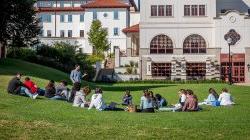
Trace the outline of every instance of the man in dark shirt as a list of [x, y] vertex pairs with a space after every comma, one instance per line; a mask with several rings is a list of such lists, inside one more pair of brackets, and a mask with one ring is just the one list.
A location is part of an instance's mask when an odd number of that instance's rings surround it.
[[11, 80], [10, 81], [8, 85], [8, 88], [7, 89], [8, 93], [13, 94], [20, 94], [21, 90], [21, 87], [24, 86], [22, 82], [20, 80], [22, 75], [19, 73], [17, 73], [15, 77]]

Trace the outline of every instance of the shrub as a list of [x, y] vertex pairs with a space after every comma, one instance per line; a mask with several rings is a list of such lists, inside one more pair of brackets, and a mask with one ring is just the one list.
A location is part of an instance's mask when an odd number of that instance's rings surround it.
[[128, 67], [127, 66], [126, 71], [128, 74], [132, 74], [133, 72], [133, 68], [132, 67]]
[[23, 60], [35, 62], [36, 60], [36, 51], [33, 50], [28, 48], [18, 48], [20, 49], [14, 48], [9, 48], [8, 50], [7, 57], [16, 58], [22, 59]]
[[131, 67], [134, 67], [135, 66], [135, 62], [133, 61], [131, 61], [129, 62]]

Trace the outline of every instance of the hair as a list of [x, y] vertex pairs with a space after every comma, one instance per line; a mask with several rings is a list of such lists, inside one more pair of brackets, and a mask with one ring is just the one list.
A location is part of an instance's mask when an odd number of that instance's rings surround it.
[[16, 76], [20, 75], [21, 76], [23, 75], [19, 72], [18, 73], [17, 71]]
[[157, 100], [159, 100], [163, 97], [159, 94], [156, 94], [155, 96]]
[[81, 65], [77, 64], [76, 63], [75, 68], [76, 68]]
[[215, 98], [218, 98], [218, 95], [216, 91], [214, 90], [216, 89], [210, 88], [209, 91], [210, 94], [214, 95]]
[[46, 88], [50, 88], [54, 87], [54, 82], [55, 84], [54, 80], [50, 80], [47, 86], [46, 87]]
[[68, 84], [66, 80], [62, 80], [61, 83], [63, 83], [66, 87]]
[[95, 91], [96, 95], [97, 93], [101, 93], [102, 95], [103, 92], [101, 88], [96, 88]]
[[143, 89], [143, 93], [145, 97], [146, 97], [149, 92], [148, 89], [145, 89], [144, 91]]
[[80, 91], [81, 87], [81, 83], [77, 82], [75, 84], [74, 82], [73, 89], [73, 90]]
[[181, 92], [181, 93], [186, 95], [187, 94], [187, 90], [183, 89], [180, 89], [179, 92]]
[[91, 90], [89, 86], [85, 86], [83, 89], [83, 93], [84, 91], [85, 95], [89, 95], [87, 94], [91, 93]]
[[27, 77], [26, 76], [25, 81], [29, 81], [30, 79], [31, 78]]
[[126, 95], [130, 95], [130, 90], [126, 90], [125, 93]]
[[228, 89], [227, 88], [223, 88], [222, 91], [223, 92], [228, 92]]
[[194, 95], [193, 91], [191, 89], [187, 89], [186, 92], [188, 95]]

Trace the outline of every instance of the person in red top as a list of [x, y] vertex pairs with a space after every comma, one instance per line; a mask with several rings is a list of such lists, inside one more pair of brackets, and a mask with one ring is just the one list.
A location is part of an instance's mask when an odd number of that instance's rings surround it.
[[38, 95], [38, 88], [36, 84], [32, 81], [31, 81], [29, 77], [26, 77], [24, 83], [23, 83], [27, 88], [25, 90], [25, 94], [29, 96], [30, 98], [35, 99], [36, 99], [36, 98]]

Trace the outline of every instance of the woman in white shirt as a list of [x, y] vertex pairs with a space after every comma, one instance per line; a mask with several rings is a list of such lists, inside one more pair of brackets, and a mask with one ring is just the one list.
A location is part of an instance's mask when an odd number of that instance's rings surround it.
[[103, 93], [101, 89], [100, 88], [96, 88], [95, 93], [96, 94], [93, 94], [91, 98], [91, 102], [88, 109], [96, 108], [98, 110], [102, 111], [106, 109], [107, 107], [103, 99], [102, 93]]
[[222, 91], [222, 92], [219, 97], [218, 100], [219, 101], [221, 106], [226, 106], [235, 104], [233, 101], [231, 94], [230, 94], [226, 88], [225, 87]]
[[82, 108], [87, 107], [89, 106], [89, 102], [86, 101], [86, 96], [89, 95], [90, 91], [91, 93], [91, 89], [90, 88], [86, 86], [86, 88], [85, 86], [81, 92], [80, 89], [76, 89], [75, 97], [73, 102], [73, 106], [77, 107], [81, 107]]

